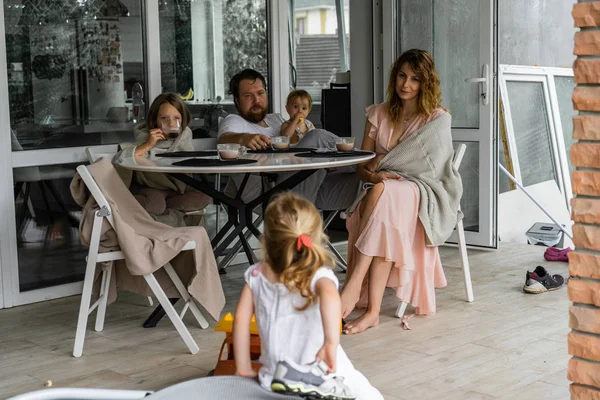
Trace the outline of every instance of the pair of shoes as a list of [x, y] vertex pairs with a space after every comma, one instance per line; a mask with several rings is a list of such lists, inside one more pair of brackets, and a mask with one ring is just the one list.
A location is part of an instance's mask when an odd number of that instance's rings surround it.
[[325, 376], [329, 369], [326, 363], [321, 361], [305, 365], [300, 365], [290, 360], [287, 360], [278, 362], [271, 385], [272, 391], [277, 393], [307, 397], [311, 399], [340, 400], [352, 400], [356, 399], [349, 388], [343, 382], [344, 378], [339, 376]]
[[567, 261], [568, 263], [568, 253], [572, 252], [573, 250], [569, 247], [561, 250], [553, 247], [548, 247], [550, 248], [547, 248], [544, 254], [544, 258], [548, 261]]
[[537, 266], [533, 272], [527, 271], [525, 284], [522, 290], [527, 293], [536, 294], [558, 289], [564, 284], [564, 278], [560, 275], [550, 275], [546, 269], [541, 266]]

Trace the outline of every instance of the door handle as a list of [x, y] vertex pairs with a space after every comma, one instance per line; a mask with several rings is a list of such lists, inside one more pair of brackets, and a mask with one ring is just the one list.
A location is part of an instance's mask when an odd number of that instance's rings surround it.
[[482, 99], [482, 104], [485, 106], [489, 105], [489, 95], [490, 91], [489, 90], [491, 79], [489, 72], [489, 66], [487, 63], [482, 66], [482, 76], [478, 78], [469, 78], [465, 79], [465, 83], [476, 83], [481, 84], [481, 93], [480, 95]]

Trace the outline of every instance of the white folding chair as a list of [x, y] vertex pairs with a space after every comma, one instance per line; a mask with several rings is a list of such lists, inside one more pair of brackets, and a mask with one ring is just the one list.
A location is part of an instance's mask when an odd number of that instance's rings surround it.
[[115, 153], [97, 153], [92, 149], [94, 148], [87, 147], [85, 150], [88, 160], [89, 164], [95, 163], [98, 159], [103, 158], [108, 158], [111, 162], [115, 155]]
[[[73, 357], [80, 357], [82, 354], [88, 317], [93, 310], [98, 309], [96, 317], [95, 330], [99, 332], [103, 330], [111, 277], [114, 261], [119, 260], [124, 260], [124, 254], [120, 251], [104, 252], [100, 254], [99, 249], [102, 225], [105, 218], [114, 230], [114, 222], [111, 207], [86, 166], [81, 165], [77, 170], [91, 194], [100, 208], [95, 213], [85, 275], [73, 353]], [[157, 299], [162, 306], [192, 354], [196, 354], [199, 349], [182, 319], [189, 308], [202, 329], [206, 329], [209, 325], [171, 265], [168, 263], [163, 267], [173, 282], [184, 302], [183, 310], [178, 314], [153, 274], [143, 276]], [[98, 263], [103, 263], [99, 298], [90, 306], [96, 267]], [[197, 244], [193, 241], [189, 241], [181, 251], [193, 250]]]
[[[464, 277], [465, 293], [467, 302], [473, 302], [474, 298], [471, 279], [468, 256], [467, 251], [464, 230], [463, 221], [461, 220], [456, 224], [456, 228], [457, 239], [463, 273]], [[466, 144], [460, 143], [455, 151], [453, 162], [454, 166], [458, 171], [466, 150]], [[396, 315], [398, 318], [402, 318], [406, 310], [408, 304], [405, 302], [401, 302], [397, 308]], [[460, 209], [460, 203], [459, 205], [459, 211]]]
[[[85, 150], [88, 160], [88, 161], [91, 165], [101, 158], [106, 158], [112, 161], [112, 160], [115, 155], [114, 153], [96, 153], [92, 148], [88, 147]], [[147, 298], [149, 307], [150, 306], [151, 308], [154, 304], [152, 297], [148, 296]]]

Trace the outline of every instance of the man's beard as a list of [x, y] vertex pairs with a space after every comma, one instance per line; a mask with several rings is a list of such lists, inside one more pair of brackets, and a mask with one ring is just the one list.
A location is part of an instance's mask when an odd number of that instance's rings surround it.
[[261, 110], [259, 111], [252, 111], [252, 109], [250, 109], [247, 113], [243, 113], [240, 111], [241, 116], [245, 119], [249, 121], [254, 123], [258, 123], [262, 121], [265, 117], [267, 113], [267, 111], [266, 106], [265, 108], [261, 108]]

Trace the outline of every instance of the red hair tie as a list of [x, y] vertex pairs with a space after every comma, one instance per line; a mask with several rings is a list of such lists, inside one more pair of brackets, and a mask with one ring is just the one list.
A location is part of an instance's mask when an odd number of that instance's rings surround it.
[[299, 252], [301, 251], [303, 246], [309, 248], [313, 247], [312, 246], [312, 242], [311, 237], [305, 234], [300, 234], [297, 239], [297, 243], [296, 248], [298, 253]]

